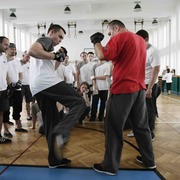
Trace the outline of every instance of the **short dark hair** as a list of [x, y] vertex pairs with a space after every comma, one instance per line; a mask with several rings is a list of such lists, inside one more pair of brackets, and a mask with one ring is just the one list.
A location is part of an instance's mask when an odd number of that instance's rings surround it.
[[85, 81], [81, 83], [80, 86], [81, 88], [82, 85], [86, 85], [89, 91], [90, 87], [88, 83], [88, 82]]
[[65, 35], [66, 33], [65, 29], [61, 26], [57, 24], [52, 24], [52, 22], [48, 30], [48, 34], [51, 30], [55, 30], [53, 31], [58, 32], [61, 28], [63, 31]]
[[65, 54], [66, 57], [68, 52], [67, 49], [65, 47], [61, 46], [62, 47], [58, 50], [61, 51], [62, 48], [64, 54]]
[[148, 32], [142, 29], [136, 32], [136, 34], [140, 36], [144, 39], [145, 39], [149, 40], [149, 36]]
[[125, 28], [125, 27], [124, 23], [119, 20], [113, 20], [109, 22], [108, 25], [109, 26], [113, 27], [113, 26], [117, 25], [123, 28]]
[[91, 50], [89, 53], [88, 51], [88, 56], [90, 54], [94, 55], [94, 54]]
[[10, 43], [9, 46], [9, 48], [15, 48], [16, 50], [16, 45], [14, 43]]
[[87, 56], [87, 52], [84, 51], [80, 53], [80, 57], [82, 54], [86, 54]]
[[8, 39], [8, 38], [4, 36], [0, 36], [0, 43], [1, 45], [4, 39]]

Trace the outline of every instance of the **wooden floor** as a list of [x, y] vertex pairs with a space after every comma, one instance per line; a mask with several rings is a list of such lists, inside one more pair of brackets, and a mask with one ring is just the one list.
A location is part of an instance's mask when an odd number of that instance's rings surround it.
[[[159, 117], [156, 122], [156, 126], [155, 133], [156, 135], [155, 140], [153, 143], [155, 154], [157, 169], [167, 180], [176, 180], [180, 179], [180, 173], [179, 175], [180, 165], [180, 96], [175, 95], [171, 95], [161, 94], [158, 99], [158, 103]], [[30, 127], [32, 123], [26, 120], [26, 116], [25, 109], [23, 109], [22, 116], [22, 122], [24, 127], [28, 128], [29, 132], [27, 133], [18, 133], [14, 132], [14, 126], [10, 126], [10, 131], [14, 136], [11, 144], [4, 145], [0, 145], [0, 164], [9, 164], [38, 165], [48, 165], [47, 160], [47, 147], [45, 137], [40, 135], [37, 129], [33, 130]], [[71, 167], [92, 167], [94, 163], [98, 163], [102, 161], [103, 158], [104, 146], [103, 123], [93, 122], [95, 123], [90, 123], [86, 120], [83, 126], [76, 126], [73, 130], [70, 137], [69, 142], [65, 149], [65, 156], [73, 161], [72, 162]], [[135, 160], [135, 156], [139, 154], [132, 146], [125, 142], [124, 144], [120, 167], [123, 168], [145, 168], [139, 164]], [[124, 139], [133, 144], [136, 145], [135, 139], [127, 137], [128, 129], [124, 133]]]

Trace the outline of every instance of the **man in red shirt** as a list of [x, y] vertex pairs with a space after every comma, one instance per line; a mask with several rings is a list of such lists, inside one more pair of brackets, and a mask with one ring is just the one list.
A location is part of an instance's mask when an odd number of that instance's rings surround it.
[[94, 169], [101, 173], [105, 173], [111, 175], [116, 175], [119, 167], [123, 144], [123, 131], [125, 123], [130, 116], [134, 118], [130, 118], [134, 133], [141, 155], [136, 157], [137, 161], [144, 164], [147, 168], [152, 169], [156, 168], [154, 160], [154, 156], [151, 139], [151, 134], [148, 123], [148, 119], [146, 106], [145, 99], [145, 91], [146, 87], [144, 82], [145, 78], [146, 49], [145, 41], [140, 37], [133, 33], [128, 31], [125, 26], [120, 20], [114, 20], [109, 23], [108, 28], [108, 34], [111, 38], [104, 48], [101, 44], [101, 42], [105, 36], [101, 33], [95, 33], [90, 37], [91, 41], [94, 45], [98, 59], [110, 61], [111, 60], [114, 66], [112, 75], [113, 81], [110, 90], [110, 95], [107, 106], [105, 122], [105, 153], [103, 162], [99, 164], [94, 164]]

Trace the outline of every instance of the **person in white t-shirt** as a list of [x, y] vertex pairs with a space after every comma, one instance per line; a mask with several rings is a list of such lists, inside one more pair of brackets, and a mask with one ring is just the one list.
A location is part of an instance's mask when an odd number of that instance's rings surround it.
[[80, 87], [80, 84], [84, 81], [81, 79], [84, 79], [84, 74], [81, 74], [81, 70], [80, 70], [84, 65], [88, 63], [87, 54], [86, 52], [82, 52], [80, 55], [80, 56], [82, 60], [82, 61], [79, 62], [76, 67], [76, 75], [77, 85], [77, 89], [81, 88]]
[[8, 38], [4, 36], [0, 36], [0, 144], [4, 144], [9, 143], [12, 141], [9, 139], [4, 138], [1, 134], [3, 122], [3, 115], [4, 111], [8, 110], [9, 108], [9, 103], [7, 95], [7, 60], [5, 54], [3, 54], [8, 48], [9, 44], [9, 40]]
[[33, 99], [32, 98], [32, 94], [30, 90], [29, 84], [30, 72], [30, 57], [27, 53], [27, 52], [26, 50], [23, 54], [23, 59], [20, 60], [22, 67], [22, 97], [25, 97], [26, 107], [27, 116], [27, 120], [31, 120], [32, 119], [31, 115], [30, 104], [31, 103]]
[[[146, 103], [148, 114], [149, 127], [151, 131], [152, 141], [154, 140], [155, 136], [154, 131], [153, 133], [155, 126], [155, 122], [156, 118], [158, 115], [157, 109], [156, 100], [160, 93], [159, 90], [160, 88], [158, 84], [158, 75], [160, 68], [160, 54], [158, 50], [153, 46], [149, 43], [149, 35], [147, 31], [143, 30], [139, 30], [136, 34], [140, 36], [145, 40], [146, 44], [146, 61], [145, 76], [146, 92]], [[134, 135], [134, 133], [132, 131], [126, 136], [133, 137]]]
[[155, 127], [155, 122], [157, 114], [156, 113], [156, 102], [158, 90], [158, 75], [160, 68], [160, 54], [158, 50], [153, 46], [149, 43], [149, 35], [147, 31], [143, 30], [139, 30], [136, 34], [137, 34], [143, 38], [145, 40], [147, 48], [146, 62], [145, 75], [145, 83], [147, 88], [146, 93], [146, 101], [147, 109], [148, 113], [149, 125], [151, 131], [152, 137], [152, 139], [153, 141], [155, 136], [153, 131]]
[[168, 68], [164, 78], [166, 79], [166, 83], [167, 93], [169, 96], [171, 94], [171, 90], [172, 78], [173, 73], [171, 72], [169, 68]]
[[76, 74], [75, 69], [72, 64], [69, 63], [69, 58], [68, 54], [65, 58], [65, 60], [63, 64], [64, 64], [65, 70], [65, 82], [71, 86], [73, 87], [73, 84], [76, 80]]
[[62, 80], [65, 81], [65, 68], [63, 64], [61, 63], [60, 63], [55, 71], [57, 76]]
[[[42, 37], [37, 40], [29, 49], [28, 54], [35, 58], [31, 60], [30, 71], [31, 75], [30, 80], [30, 88], [33, 96], [35, 96], [42, 113], [42, 117], [45, 129], [45, 133], [49, 151], [48, 156], [48, 162], [50, 168], [54, 168], [65, 165], [72, 161], [63, 157], [63, 146], [67, 143], [71, 130], [75, 125], [77, 121], [84, 112], [86, 106], [83, 98], [71, 87], [62, 80], [64, 79], [60, 79], [55, 72], [54, 61], [63, 62], [65, 58], [65, 54], [63, 50], [53, 53], [54, 47], [60, 43], [63, 40], [66, 33], [64, 29], [59, 25], [55, 24], [51, 24], [48, 30], [46, 37]], [[58, 102], [69, 108], [69, 112], [59, 121], [59, 113], [56, 104]]]
[[[22, 68], [19, 60], [15, 57], [16, 53], [16, 46], [14, 43], [10, 43], [9, 48], [6, 52], [7, 57], [8, 73], [9, 80], [10, 86], [9, 84], [11, 94], [10, 97], [10, 105], [11, 105], [13, 110], [12, 112], [12, 116], [15, 121], [16, 125], [15, 131], [18, 132], [22, 132], [24, 133], [29, 132], [26, 129], [22, 128], [21, 119], [20, 121], [22, 109], [22, 94], [21, 90], [22, 86]], [[4, 112], [4, 125], [5, 131], [8, 131], [7, 127], [7, 123], [9, 120], [10, 108], [9, 110]]]
[[107, 96], [108, 98], [108, 93], [110, 85], [109, 82], [111, 67], [109, 62], [104, 61], [100, 61], [98, 66], [95, 66], [95, 76], [92, 76], [91, 79], [96, 82], [94, 82], [98, 93], [93, 95], [92, 101], [92, 105], [90, 121], [91, 121], [95, 120], [97, 112], [98, 106], [98, 102], [100, 98], [100, 105], [98, 117], [99, 121], [103, 121], [104, 119], [104, 113], [106, 104]]

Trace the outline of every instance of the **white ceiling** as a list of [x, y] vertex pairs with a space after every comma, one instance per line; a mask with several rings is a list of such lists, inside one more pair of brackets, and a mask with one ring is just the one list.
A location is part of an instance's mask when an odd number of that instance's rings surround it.
[[[176, 6], [178, 0], [141, 0], [140, 4], [142, 8], [142, 12], [134, 12], [133, 10], [135, 5], [134, 0], [0, 0], [0, 7], [2, 10], [4, 18], [8, 20], [8, 17], [10, 13], [10, 8], [16, 8], [17, 20], [13, 21], [15, 25], [24, 28], [30, 28], [32, 33], [37, 33], [37, 23], [46, 23], [48, 27], [50, 23], [57, 23], [63, 26], [67, 31], [67, 21], [77, 21], [77, 31], [81, 30], [84, 31], [98, 31], [102, 29], [102, 21], [105, 19], [111, 20], [114, 19], [118, 19], [124, 22], [127, 28], [131, 30], [135, 30], [134, 23], [134, 19], [144, 19], [144, 29], [152, 28], [152, 22], [153, 18], [157, 18], [160, 25], [169, 20], [175, 10]], [[69, 5], [71, 9], [72, 13], [70, 14], [64, 14], [65, 5]]]

